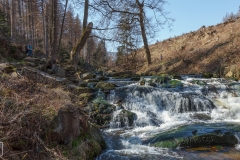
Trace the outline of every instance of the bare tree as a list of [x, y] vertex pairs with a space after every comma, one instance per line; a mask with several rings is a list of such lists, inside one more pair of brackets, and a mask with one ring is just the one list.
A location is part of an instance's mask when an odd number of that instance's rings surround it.
[[[130, 21], [130, 23], [138, 25], [140, 27], [142, 39], [144, 46], [147, 59], [147, 64], [150, 65], [151, 63], [151, 56], [150, 51], [148, 45], [148, 37], [154, 35], [149, 33], [154, 33], [157, 31], [155, 27], [163, 27], [163, 25], [167, 23], [171, 26], [172, 19], [167, 17], [168, 13], [164, 11], [163, 6], [166, 2], [167, 1], [161, 0], [125, 0], [126, 1], [118, 0], [113, 1], [111, 0], [94, 0], [95, 4], [90, 6], [101, 11], [101, 12], [104, 17], [105, 22], [106, 18], [113, 21], [119, 19], [121, 14], [125, 14], [129, 17]], [[146, 11], [151, 12], [153, 13], [153, 17], [147, 17], [147, 16]], [[156, 21], [151, 22], [151, 18], [152, 18]], [[100, 6], [98, 8], [94, 7], [96, 6]], [[108, 22], [107, 25], [109, 25]]]
[[57, 19], [58, 7], [58, 0], [53, 0], [53, 41], [51, 53], [51, 59], [52, 69], [56, 68], [55, 67], [56, 62], [57, 58], [56, 56], [57, 54], [57, 44], [58, 30], [57, 26], [58, 27]]
[[59, 40], [57, 52], [59, 53], [60, 46], [62, 37], [64, 24], [65, 20], [66, 13], [68, 2], [68, 0], [66, 0], [64, 12], [64, 15], [63, 15], [61, 27]]
[[16, 37], [16, 1], [12, 0], [11, 7], [11, 38], [12, 42], [14, 42]]

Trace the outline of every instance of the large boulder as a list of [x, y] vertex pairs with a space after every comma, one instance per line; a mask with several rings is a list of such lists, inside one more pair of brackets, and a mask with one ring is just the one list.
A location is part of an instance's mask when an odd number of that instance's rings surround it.
[[55, 137], [58, 142], [60, 143], [69, 144], [80, 135], [81, 131], [80, 133], [81, 128], [83, 131], [87, 128], [89, 127], [87, 123], [84, 124], [81, 120], [85, 119], [80, 115], [80, 111], [78, 109], [71, 105], [69, 105], [62, 108], [58, 111], [58, 114], [54, 121], [54, 131], [53, 131], [56, 135]]
[[87, 115], [81, 110], [75, 106], [70, 104], [62, 108], [60, 108], [58, 114], [54, 119], [51, 126], [52, 126], [52, 130], [50, 131], [51, 139], [52, 142], [58, 142], [58, 144], [63, 144], [69, 147], [67, 150], [73, 159], [93, 159], [98, 155], [106, 148], [106, 144], [101, 134], [101, 133], [100, 129], [96, 126], [89, 123]]
[[112, 114], [115, 110], [117, 108], [113, 105], [104, 100], [100, 99], [95, 99], [97, 100], [94, 100], [92, 105], [91, 105], [89, 110], [91, 119], [93, 123], [94, 123], [102, 127], [107, 127], [105, 126], [109, 125], [110, 121], [112, 118]]
[[181, 142], [180, 142], [179, 146], [182, 147], [198, 147], [209, 146], [216, 145], [229, 146], [233, 146], [237, 144], [238, 144], [238, 140], [233, 134], [229, 133], [226, 133], [222, 135], [212, 134], [207, 134], [198, 136], [194, 136], [190, 138], [185, 139]]

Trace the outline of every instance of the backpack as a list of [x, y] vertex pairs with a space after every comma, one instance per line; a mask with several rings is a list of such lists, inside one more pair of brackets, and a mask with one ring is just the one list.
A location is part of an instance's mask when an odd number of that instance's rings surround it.
[[25, 49], [25, 53], [28, 53], [28, 46], [26, 44]]

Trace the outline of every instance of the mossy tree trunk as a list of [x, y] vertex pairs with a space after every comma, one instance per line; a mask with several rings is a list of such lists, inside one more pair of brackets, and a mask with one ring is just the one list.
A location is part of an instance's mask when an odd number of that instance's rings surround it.
[[85, 0], [84, 12], [83, 25], [83, 31], [81, 35], [80, 39], [76, 45], [72, 50], [70, 56], [71, 56], [70, 59], [70, 64], [71, 62], [74, 66], [75, 70], [77, 69], [77, 66], [80, 59], [80, 52], [81, 50], [84, 46], [88, 38], [91, 33], [92, 27], [93, 27], [93, 23], [91, 22], [87, 25], [88, 14], [89, 0]]
[[77, 69], [77, 65], [80, 59], [80, 52], [82, 48], [83, 48], [88, 38], [91, 33], [92, 27], [93, 27], [93, 23], [91, 21], [87, 26], [83, 33], [82, 34], [82, 35], [76, 46], [72, 49], [71, 53], [71, 57], [70, 61], [74, 66], [75, 69]]

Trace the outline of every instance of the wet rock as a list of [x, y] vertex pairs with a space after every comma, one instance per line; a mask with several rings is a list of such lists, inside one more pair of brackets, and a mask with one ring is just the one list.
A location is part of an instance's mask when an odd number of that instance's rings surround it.
[[119, 119], [122, 127], [126, 126], [131, 127], [129, 126], [133, 126], [135, 118], [136, 119], [137, 119], [137, 115], [134, 113], [127, 110], [122, 110], [118, 116], [119, 116]]
[[201, 120], [211, 120], [211, 116], [206, 114], [196, 113], [192, 115], [191, 114], [191, 118]]
[[97, 99], [93, 101], [93, 103], [89, 108], [90, 115], [92, 122], [98, 125], [103, 127], [109, 124], [110, 121], [112, 117], [112, 113], [114, 112], [116, 108], [115, 106], [110, 104], [104, 100], [100, 99]]
[[233, 134], [229, 133], [230, 134], [218, 135], [214, 134], [210, 134], [202, 135], [185, 139], [181, 142], [179, 144], [180, 147], [200, 147], [212, 145], [232, 146], [238, 144], [238, 140]]
[[152, 82], [151, 83], [150, 81], [149, 86], [156, 87], [157, 87], [157, 84], [156, 84]]
[[143, 85], [145, 85], [145, 81], [141, 80], [143, 81], [141, 81], [138, 83], [142, 86]]
[[[195, 93], [182, 93], [181, 97], [179, 97], [176, 101], [176, 106], [173, 108], [172, 112], [183, 113], [185, 112], [206, 111], [216, 108], [216, 107], [213, 102], [208, 99], [202, 95]], [[201, 116], [201, 115], [195, 115], [195, 118], [204, 118], [208, 118], [206, 119], [210, 118], [206, 116], [205, 117], [202, 115], [202, 117]]]
[[118, 86], [116, 85], [115, 84], [101, 81], [97, 83], [95, 87], [99, 89], [103, 89], [101, 90], [106, 91], [112, 90], [116, 87]]

